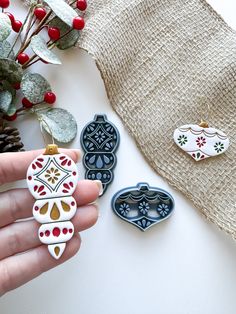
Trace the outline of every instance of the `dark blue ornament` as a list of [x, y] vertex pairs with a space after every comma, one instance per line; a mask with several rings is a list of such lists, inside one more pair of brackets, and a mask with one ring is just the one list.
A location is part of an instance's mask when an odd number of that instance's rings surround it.
[[168, 218], [171, 214], [174, 208], [174, 199], [169, 193], [164, 190], [160, 189], [156, 187], [151, 187], [146, 183], [138, 183], [137, 186], [131, 187], [126, 188], [119, 191], [113, 196], [112, 203], [112, 207], [116, 215], [117, 215], [122, 219], [134, 225], [143, 231], [160, 222]]
[[112, 181], [114, 176], [113, 174], [113, 170], [116, 164], [116, 159], [115, 152], [118, 147], [120, 139], [119, 133], [116, 127], [112, 123], [108, 121], [105, 114], [98, 114], [100, 115], [95, 115], [94, 120], [87, 124], [84, 128], [81, 135], [81, 143], [82, 147], [85, 152], [83, 159], [83, 163], [86, 168], [85, 178], [92, 180], [100, 180], [103, 185], [103, 193], [106, 191], [107, 187]]

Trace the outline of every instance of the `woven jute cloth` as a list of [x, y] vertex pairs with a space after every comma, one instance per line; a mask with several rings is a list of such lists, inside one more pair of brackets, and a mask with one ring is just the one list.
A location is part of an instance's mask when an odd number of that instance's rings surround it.
[[[101, 73], [111, 105], [120, 117], [148, 162], [157, 173], [163, 177], [173, 186], [180, 191], [209, 219], [236, 239], [236, 143], [235, 139], [236, 129], [235, 113], [236, 109], [236, 34], [212, 8], [203, 0], [89, 0], [87, 14], [87, 26], [79, 43], [80, 47], [88, 51], [94, 58]], [[209, 125], [220, 129], [230, 136], [231, 145], [227, 152], [221, 156], [197, 162], [180, 150], [173, 141], [173, 132], [175, 128], [184, 124], [197, 123], [208, 115]], [[127, 158], [131, 162], [134, 155]]]

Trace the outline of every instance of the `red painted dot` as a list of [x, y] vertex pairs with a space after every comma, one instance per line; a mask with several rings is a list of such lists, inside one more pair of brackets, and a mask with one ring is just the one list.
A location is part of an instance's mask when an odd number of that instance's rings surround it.
[[71, 205], [74, 206], [75, 204], [74, 200], [73, 202], [72, 200]]
[[48, 230], [47, 231], [46, 229], [45, 234], [47, 237], [50, 235], [50, 231]]
[[60, 235], [60, 229], [57, 227], [56, 226], [53, 230], [53, 235], [57, 237]]
[[28, 176], [28, 180], [32, 180], [32, 177], [30, 176]]
[[72, 233], [73, 231], [73, 229], [69, 229], [69, 233]]
[[67, 228], [63, 228], [63, 234], [67, 234], [68, 230]]
[[76, 172], [75, 171], [72, 173], [74, 177], [75, 175], [76, 177]]
[[40, 232], [40, 237], [43, 237], [44, 233], [42, 232]]
[[36, 205], [34, 209], [36, 210], [34, 211], [36, 211], [40, 210], [39, 209], [38, 205], [37, 207]]

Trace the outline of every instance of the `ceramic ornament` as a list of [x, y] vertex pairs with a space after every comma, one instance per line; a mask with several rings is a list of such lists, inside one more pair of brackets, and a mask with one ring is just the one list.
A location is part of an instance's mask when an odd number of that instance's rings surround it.
[[174, 131], [174, 140], [177, 145], [184, 151], [190, 155], [194, 160], [199, 161], [211, 157], [217, 156], [223, 153], [228, 149], [229, 145], [229, 139], [225, 133], [220, 130], [214, 128], [208, 127], [207, 123], [201, 123], [200, 125], [192, 124], [182, 126], [178, 128]]
[[103, 185], [103, 193], [105, 192], [108, 186], [112, 181], [114, 177], [113, 171], [116, 165], [116, 157], [115, 153], [119, 145], [120, 138], [119, 133], [115, 125], [110, 122], [104, 114], [98, 114], [100, 115], [95, 115], [94, 120], [88, 123], [84, 128], [81, 134], [81, 143], [82, 147], [85, 152], [83, 159], [83, 163], [86, 169], [85, 178], [92, 180], [100, 180]]
[[70, 220], [72, 219], [76, 212], [77, 206], [76, 202], [72, 195], [76, 187], [78, 179], [78, 170], [73, 160], [66, 155], [58, 152], [57, 146], [53, 144], [47, 146], [45, 153], [37, 157], [30, 165], [27, 172], [27, 183], [30, 191], [36, 200], [33, 209], [33, 216], [41, 225], [38, 231], [38, 235], [41, 242], [47, 245], [50, 253], [55, 259], [59, 259], [63, 253], [66, 247], [66, 242], [70, 240], [74, 233], [74, 227]]
[[151, 187], [146, 183], [138, 183], [137, 186], [125, 188], [119, 191], [113, 196], [112, 203], [112, 208], [114, 212], [117, 216], [123, 220], [132, 224], [137, 227], [142, 231], [145, 231], [156, 224], [161, 222], [169, 218], [173, 211], [174, 207], [174, 201], [172, 196], [166, 191], [156, 187]]

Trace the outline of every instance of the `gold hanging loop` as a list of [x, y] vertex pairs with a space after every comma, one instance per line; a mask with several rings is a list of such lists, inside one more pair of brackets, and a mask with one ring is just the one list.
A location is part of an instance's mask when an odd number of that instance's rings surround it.
[[[209, 119], [210, 107], [209, 103], [207, 103], [207, 110], [206, 114], [203, 114], [203, 110], [200, 113], [200, 119], [201, 123], [200, 121], [199, 126], [205, 128], [209, 128], [209, 124], [208, 123]], [[204, 105], [203, 109], [204, 107], [205, 107]]]

